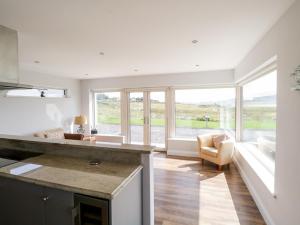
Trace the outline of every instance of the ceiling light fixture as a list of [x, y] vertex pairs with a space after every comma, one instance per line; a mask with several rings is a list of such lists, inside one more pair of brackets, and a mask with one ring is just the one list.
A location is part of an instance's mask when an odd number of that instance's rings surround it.
[[199, 67], [198, 63], [197, 65], [194, 66]]
[[40, 62], [41, 61], [35, 60], [34, 63], [39, 64]]
[[197, 44], [198, 42], [198, 40], [192, 40], [193, 45], [194, 44]]
[[90, 74], [85, 74], [85, 76], [88, 76]]
[[134, 72], [138, 72], [139, 70], [138, 69], [134, 69]]
[[104, 52], [98, 52], [100, 53], [98, 54], [103, 56], [104, 54]]

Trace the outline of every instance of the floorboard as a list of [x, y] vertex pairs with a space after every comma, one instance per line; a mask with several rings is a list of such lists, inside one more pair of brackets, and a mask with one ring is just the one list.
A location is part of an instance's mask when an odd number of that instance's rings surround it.
[[203, 166], [197, 159], [168, 157], [163, 153], [155, 153], [154, 161], [155, 191], [155, 225], [265, 225], [264, 221], [239, 173], [233, 164], [228, 168], [223, 169], [223, 171], [218, 171], [214, 165], [206, 161]]

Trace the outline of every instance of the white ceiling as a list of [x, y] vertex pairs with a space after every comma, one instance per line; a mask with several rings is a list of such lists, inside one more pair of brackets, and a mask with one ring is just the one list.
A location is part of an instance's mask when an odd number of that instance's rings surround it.
[[[84, 79], [88, 78], [186, 72], [205, 70], [233, 69], [257, 42], [274, 24], [293, 2], [293, 0], [117, 0], [0, 0], [0, 24], [19, 30], [19, 41], [20, 63], [23, 68], [64, 76]], [[191, 43], [194, 39], [198, 40], [197, 44]], [[105, 55], [99, 55], [102, 51]], [[37, 59], [40, 63], [34, 63]]]

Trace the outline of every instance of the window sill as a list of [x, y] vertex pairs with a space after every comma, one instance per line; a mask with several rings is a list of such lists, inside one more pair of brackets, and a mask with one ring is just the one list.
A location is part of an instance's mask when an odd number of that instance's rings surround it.
[[270, 192], [275, 199], [276, 197], [276, 196], [274, 188], [274, 174], [272, 174], [269, 170], [265, 168], [263, 164], [258, 160], [256, 158], [250, 151], [246, 143], [237, 143], [236, 145], [236, 149], [248, 164], [251, 168], [256, 174], [262, 182]]
[[194, 142], [198, 140], [195, 138], [186, 138], [178, 137], [174, 137], [172, 138], [168, 138], [168, 141], [187, 141]]

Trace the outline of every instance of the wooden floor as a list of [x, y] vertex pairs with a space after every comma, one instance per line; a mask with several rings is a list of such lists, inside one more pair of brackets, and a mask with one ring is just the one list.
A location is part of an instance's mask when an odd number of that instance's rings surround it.
[[230, 170], [226, 169], [223, 171], [217, 171], [215, 166], [207, 162], [203, 165], [197, 160], [173, 158], [166, 157], [164, 153], [155, 153], [154, 161], [155, 185], [155, 224], [158, 225], [261, 225], [265, 223], [252, 198], [238, 172], [234, 165], [230, 165]]

